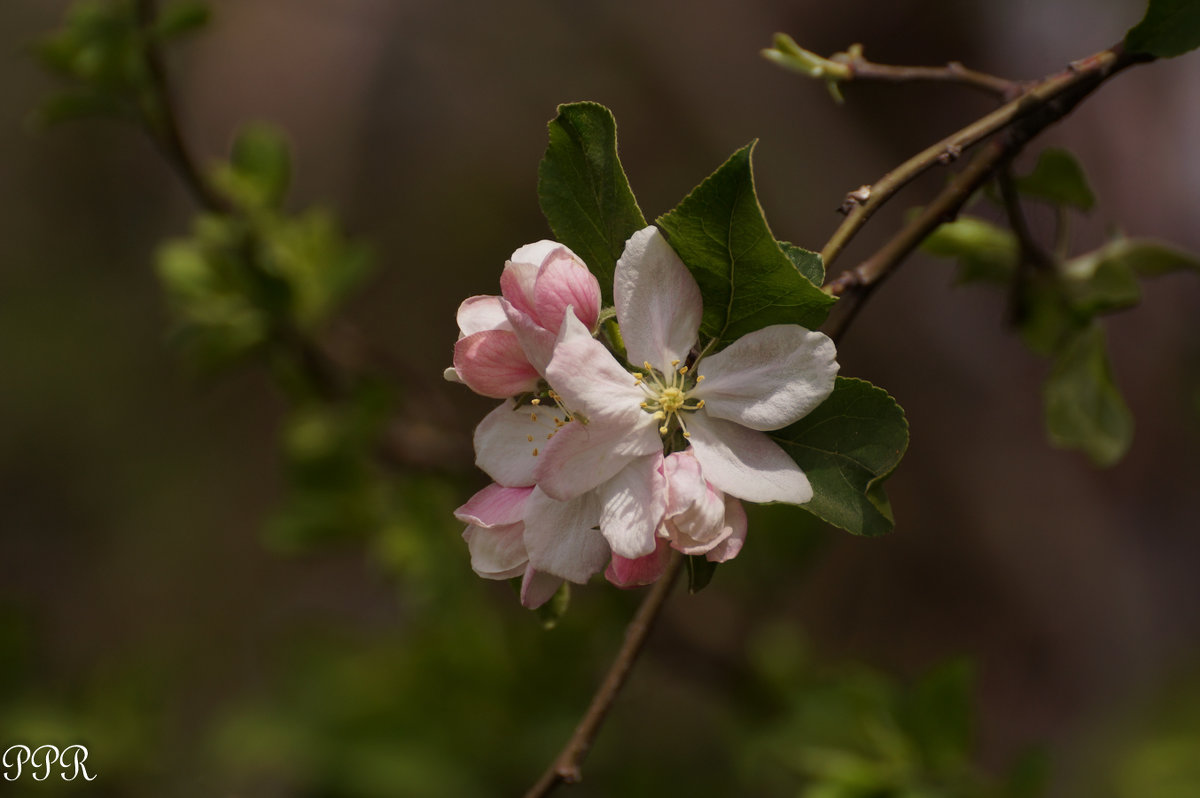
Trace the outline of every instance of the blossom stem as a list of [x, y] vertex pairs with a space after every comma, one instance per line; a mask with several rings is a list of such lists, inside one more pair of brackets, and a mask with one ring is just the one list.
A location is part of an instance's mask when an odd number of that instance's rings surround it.
[[673, 552], [664, 572], [643, 601], [626, 629], [624, 642], [594, 695], [588, 708], [565, 746], [535, 784], [525, 794], [525, 798], [541, 798], [548, 795], [559, 785], [565, 783], [578, 783], [581, 779], [581, 765], [647, 640], [654, 623], [664, 606], [682, 570], [684, 558], [679, 552]]
[[851, 192], [842, 207], [847, 216], [820, 252], [827, 269], [878, 208], [912, 180], [935, 166], [951, 164], [963, 151], [1013, 123], [1029, 117], [1040, 118], [1042, 112], [1083, 85], [1088, 91], [1123, 68], [1139, 61], [1152, 60], [1149, 56], [1127, 54], [1120, 44], [1071, 64], [1066, 69], [1034, 83], [1013, 100], [922, 151], [889, 172], [873, 184]]
[[873, 80], [893, 82], [931, 82], [954, 83], [977, 89], [1008, 101], [1021, 92], [1021, 83], [967, 68], [960, 62], [951, 62], [942, 67], [886, 65], [870, 61], [863, 56], [860, 48], [856, 44], [846, 52], [833, 55], [830, 60], [849, 67], [849, 76], [844, 80]]

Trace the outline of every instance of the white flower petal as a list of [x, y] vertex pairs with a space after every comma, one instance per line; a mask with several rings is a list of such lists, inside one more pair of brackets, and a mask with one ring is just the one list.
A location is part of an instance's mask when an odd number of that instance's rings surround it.
[[468, 298], [461, 303], [457, 312], [456, 319], [460, 332], [460, 337], [487, 330], [502, 330], [511, 329], [500, 303], [500, 297], [489, 295], [481, 295]]
[[527, 558], [523, 536], [524, 524], [518, 523], [490, 528], [469, 525], [463, 533], [471, 555], [471, 567], [479, 576], [489, 579], [505, 579], [520, 575], [526, 570]]
[[561, 428], [540, 452], [535, 476], [536, 482], [548, 495], [564, 500], [573, 498], [593, 489], [614, 476], [635, 458], [661, 451], [662, 444], [652, 417], [643, 413], [650, 423], [631, 430], [626, 426], [596, 420], [585, 425], [576, 420]]
[[796, 325], [773, 325], [752, 332], [736, 340], [723, 350], [700, 361], [696, 372], [705, 378], [688, 396], [704, 399], [706, 412], [712, 417], [728, 419], [755, 430], [772, 430], [787, 426], [806, 415], [831, 394], [838, 369], [835, 347], [831, 339], [819, 332], [812, 332]]
[[523, 246], [514, 251], [509, 260], [513, 262], [528, 264], [539, 267], [551, 253], [558, 249], [566, 249], [569, 254], [574, 255], [574, 253], [563, 245], [557, 242], [549, 240], [541, 240]]
[[634, 459], [611, 479], [600, 485], [598, 491], [601, 504], [600, 529], [615, 554], [628, 559], [635, 559], [654, 553], [656, 545], [656, 530], [663, 516], [667, 501], [666, 481], [660, 469], [663, 460], [661, 450], [652, 454]]
[[454, 511], [455, 517], [460, 521], [482, 527], [492, 527], [517, 523], [523, 520], [526, 500], [532, 491], [532, 487], [507, 488], [493, 482], [475, 494], [464, 504]]
[[742, 499], [755, 502], [780, 502], [803, 504], [811, 499], [812, 491], [809, 481], [797, 464], [776, 444], [763, 433], [743, 427], [730, 421], [708, 417], [703, 410], [691, 415], [688, 424], [692, 449], [701, 466], [705, 479], [717, 489]]
[[501, 486], [517, 488], [531, 486], [535, 483], [534, 474], [539, 460], [531, 453], [538, 443], [528, 441], [531, 435], [537, 442], [539, 435], [544, 439], [544, 426], [532, 420], [530, 407], [518, 408], [514, 400], [508, 400], [485, 416], [475, 430], [474, 439], [477, 466]]
[[601, 343], [593, 338], [587, 328], [573, 315], [568, 315], [559, 333], [552, 358], [545, 372], [546, 378], [574, 414], [581, 414], [589, 420], [623, 425], [631, 431], [653, 418], [639, 406], [646, 396], [632, 374], [624, 369]]
[[531, 568], [578, 583], [585, 583], [592, 575], [605, 567], [611, 556], [608, 545], [596, 527], [599, 519], [599, 503], [594, 492], [569, 501], [561, 502], [553, 499], [536, 488], [528, 500], [526, 517], [524, 540]]
[[532, 566], [528, 566], [525, 571], [521, 586], [520, 599], [522, 605], [529, 609], [536, 609], [551, 599], [559, 589], [563, 582], [562, 578], [535, 570]]
[[656, 227], [650, 226], [634, 234], [626, 244], [624, 252], [616, 264], [614, 287], [615, 306], [630, 364], [638, 365], [648, 361], [663, 374], [670, 371], [674, 360], [684, 360], [696, 342], [702, 313], [702, 301], [699, 287], [683, 263]]

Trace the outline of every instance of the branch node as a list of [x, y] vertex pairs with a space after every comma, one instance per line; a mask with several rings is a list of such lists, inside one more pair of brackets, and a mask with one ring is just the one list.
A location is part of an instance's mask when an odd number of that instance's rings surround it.
[[843, 202], [838, 208], [838, 212], [843, 215], [847, 215], [857, 207], [866, 203], [870, 198], [872, 189], [872, 185], [863, 185], [857, 189], [847, 193]]
[[958, 159], [961, 155], [963, 150], [960, 145], [953, 143], [949, 143], [937, 157], [938, 162], [943, 165], [949, 165]]

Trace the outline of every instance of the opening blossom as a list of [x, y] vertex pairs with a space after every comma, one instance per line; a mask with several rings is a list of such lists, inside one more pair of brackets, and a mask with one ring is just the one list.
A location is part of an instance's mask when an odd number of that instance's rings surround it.
[[[828, 336], [794, 325], [772, 325], [745, 335], [712, 355], [699, 345], [702, 298], [694, 278], [658, 230], [652, 226], [633, 234], [615, 268], [614, 299], [628, 367], [593, 335], [600, 303], [573, 266], [583, 267], [566, 249], [545, 241], [516, 251], [501, 280], [503, 297], [472, 298], [459, 311], [462, 336], [454, 354], [457, 376], [478, 392], [493, 396], [537, 393], [530, 405], [510, 400], [484, 418], [475, 435], [478, 464], [496, 481], [460, 509], [476, 572], [492, 578], [525, 575], [524, 604], [543, 596], [553, 577], [582, 582], [607, 565], [606, 578], [622, 587], [653, 582], [663, 572], [671, 548], [719, 562], [736, 556], [746, 536], [746, 517], [740, 501], [806, 503], [813, 493], [801, 468], [764, 433], [796, 422], [830, 396], [838, 369], [835, 348]], [[527, 251], [544, 258], [538, 267], [514, 263]], [[473, 329], [475, 317], [488, 327]]]

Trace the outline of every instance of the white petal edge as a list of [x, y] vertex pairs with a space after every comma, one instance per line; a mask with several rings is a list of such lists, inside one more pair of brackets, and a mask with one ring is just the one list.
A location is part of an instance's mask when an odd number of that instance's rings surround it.
[[796, 325], [773, 325], [752, 332], [736, 340], [723, 350], [700, 361], [696, 371], [705, 378], [688, 395], [704, 400], [709, 416], [735, 421], [743, 426], [758, 430], [778, 429], [799, 420], [820, 404], [832, 393], [839, 368], [834, 342], [823, 333], [810, 331]]
[[712, 486], [725, 493], [752, 502], [779, 502], [802, 504], [812, 499], [812, 488], [807, 478], [797, 464], [763, 432], [749, 429], [730, 421], [709, 417], [702, 411], [693, 414], [688, 423], [692, 449], [702, 468], [704, 477]]
[[601, 504], [600, 530], [615, 554], [627, 559], [636, 559], [654, 553], [656, 546], [656, 530], [663, 517], [667, 502], [666, 481], [660, 469], [663, 459], [660, 451], [633, 460], [612, 478], [599, 486], [598, 491]]
[[467, 543], [471, 559], [471, 568], [482, 578], [498, 580], [510, 578], [520, 575], [525, 571], [528, 559], [523, 538], [523, 524], [518, 523], [491, 528], [469, 525], [462, 534]]
[[461, 303], [456, 314], [456, 320], [462, 337], [485, 330], [505, 330], [511, 328], [500, 303], [500, 297], [492, 295], [480, 295], [467, 298]]
[[528, 500], [524, 538], [530, 566], [538, 571], [550, 574], [581, 584], [606, 566], [611, 555], [608, 545], [596, 527], [599, 519], [599, 503], [595, 493], [589, 493], [570, 501], [563, 502], [552, 499], [539, 489], [535, 489]]
[[671, 370], [673, 360], [684, 360], [696, 342], [702, 313], [702, 298], [696, 281], [656, 227], [650, 226], [633, 234], [616, 265], [614, 281], [614, 296], [617, 316], [630, 361], [636, 366], [648, 361], [663, 374]]
[[[544, 439], [545, 427], [532, 419], [533, 413], [529, 407], [518, 407], [511, 398], [489, 413], [476, 428], [474, 438], [476, 465], [497, 483], [505, 487], [515, 488], [528, 487], [534, 484], [534, 475], [538, 462], [532, 452], [540, 435]], [[535, 443], [528, 440], [530, 436], [534, 438]]]

